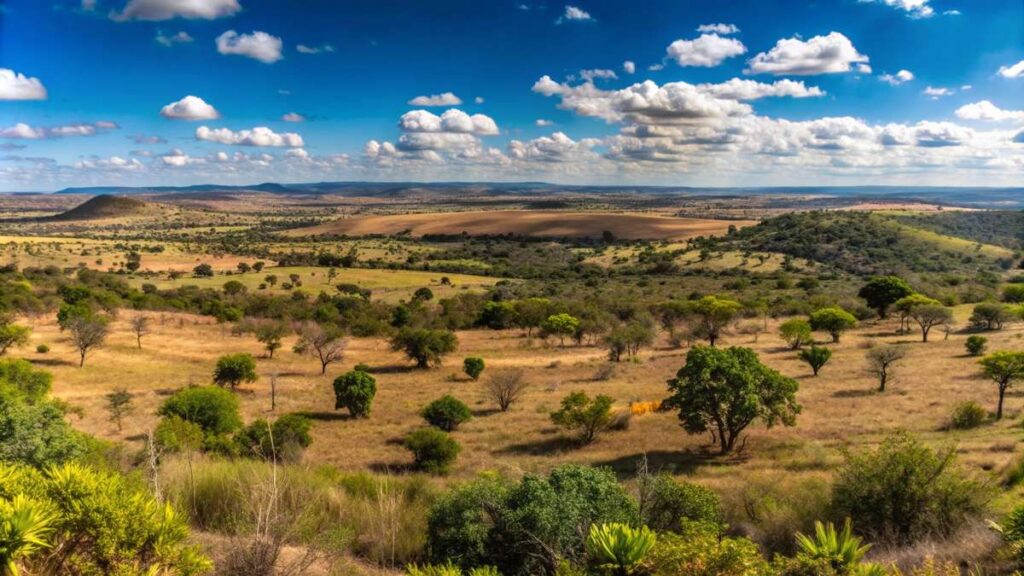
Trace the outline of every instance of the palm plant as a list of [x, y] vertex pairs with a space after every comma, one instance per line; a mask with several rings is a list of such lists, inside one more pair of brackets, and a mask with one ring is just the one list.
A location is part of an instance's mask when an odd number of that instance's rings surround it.
[[588, 555], [597, 569], [613, 576], [628, 576], [637, 573], [643, 560], [653, 547], [656, 540], [656, 534], [645, 526], [635, 529], [622, 523], [609, 523], [600, 525], [592, 525], [586, 544]]
[[800, 553], [813, 559], [828, 561], [838, 571], [854, 571], [857, 566], [871, 546], [861, 544], [862, 539], [853, 534], [851, 521], [848, 517], [841, 532], [837, 532], [835, 525], [830, 522], [826, 524], [815, 522], [815, 534], [813, 538], [802, 533], [796, 533], [796, 540]]
[[19, 562], [28, 558], [51, 546], [47, 539], [54, 529], [55, 515], [42, 504], [19, 494], [8, 500], [0, 500], [0, 572], [6, 575], [19, 576]]

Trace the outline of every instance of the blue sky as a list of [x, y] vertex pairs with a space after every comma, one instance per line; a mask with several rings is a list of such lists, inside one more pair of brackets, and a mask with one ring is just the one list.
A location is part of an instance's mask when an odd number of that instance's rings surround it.
[[[1024, 4], [1021, 0], [613, 1], [529, 2], [366, 2], [254, 0], [0, 0], [0, 190], [51, 190], [73, 185], [336, 180], [544, 180], [575, 183], [643, 183], [693, 185], [904, 184], [1024, 185]], [[409, 103], [418, 96], [446, 95], [436, 107]]]

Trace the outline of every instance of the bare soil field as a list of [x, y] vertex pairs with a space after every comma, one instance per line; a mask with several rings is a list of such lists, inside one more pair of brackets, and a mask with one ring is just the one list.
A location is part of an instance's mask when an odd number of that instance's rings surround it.
[[600, 237], [604, 231], [611, 231], [617, 238], [683, 240], [699, 236], [724, 234], [730, 226], [742, 227], [757, 223], [752, 220], [716, 220], [692, 218], [680, 218], [630, 213], [540, 211], [501, 210], [440, 213], [424, 213], [346, 218], [286, 232], [290, 236], [331, 235], [346, 235], [351, 236], [408, 234], [412, 236], [469, 234], [474, 235], [499, 235], [510, 234], [526, 236], [559, 238]]

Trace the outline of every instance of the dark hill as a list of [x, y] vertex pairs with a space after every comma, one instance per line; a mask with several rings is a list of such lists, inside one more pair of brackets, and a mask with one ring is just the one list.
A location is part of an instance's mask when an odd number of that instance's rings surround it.
[[50, 220], [63, 221], [90, 220], [115, 218], [141, 215], [149, 212], [150, 205], [144, 201], [124, 196], [98, 195], [75, 207], [58, 215], [51, 217]]

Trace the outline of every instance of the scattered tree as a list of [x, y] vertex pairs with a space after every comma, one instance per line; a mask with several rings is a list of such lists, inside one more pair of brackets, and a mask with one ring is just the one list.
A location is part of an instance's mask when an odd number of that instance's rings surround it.
[[613, 421], [613, 415], [611, 409], [614, 400], [605, 394], [590, 398], [585, 392], [577, 391], [571, 393], [562, 400], [560, 409], [550, 414], [551, 421], [556, 425], [577, 434], [580, 441], [584, 444], [588, 444], [594, 441], [597, 435], [607, 429]]
[[688, 315], [695, 320], [699, 334], [708, 340], [710, 345], [714, 346], [724, 330], [735, 318], [743, 306], [739, 302], [714, 296], [706, 296], [696, 301], [688, 304]]
[[444, 431], [433, 428], [424, 428], [414, 431], [407, 435], [404, 442], [406, 448], [413, 453], [414, 461], [414, 467], [419, 470], [441, 475], [447, 474], [461, 449], [457, 441]]
[[213, 376], [214, 383], [221, 387], [228, 386], [233, 390], [242, 382], [253, 382], [257, 379], [255, 359], [247, 352], [221, 356], [216, 363]]
[[131, 319], [131, 331], [135, 334], [137, 341], [137, 347], [141, 350], [141, 338], [145, 335], [149, 334], [150, 330], [149, 325], [149, 318], [144, 315], [137, 315]]
[[866, 354], [866, 357], [869, 364], [869, 370], [876, 375], [879, 381], [879, 392], [884, 392], [887, 384], [892, 381], [894, 368], [905, 358], [905, 351], [902, 347], [889, 345], [870, 348]]
[[342, 330], [332, 326], [326, 326], [312, 322], [303, 324], [297, 331], [299, 338], [294, 348], [295, 353], [310, 355], [317, 358], [321, 364], [321, 375], [325, 374], [328, 365], [342, 360], [346, 344]]
[[540, 327], [544, 335], [555, 335], [559, 337], [560, 341], [560, 345], [564, 347], [564, 341], [565, 337], [574, 335], [580, 326], [580, 321], [576, 318], [566, 313], [559, 313], [548, 317], [542, 323]]
[[965, 349], [970, 356], [980, 356], [985, 352], [987, 345], [987, 338], [979, 335], [970, 335], [965, 342]]
[[206, 263], [202, 263], [193, 268], [193, 273], [195, 277], [210, 277], [214, 276], [214, 271], [211, 265]]
[[101, 345], [105, 340], [108, 334], [108, 321], [106, 317], [89, 315], [90, 316], [76, 316], [68, 320], [67, 327], [73, 344], [80, 354], [80, 367], [84, 366], [85, 359], [88, 351]]
[[133, 395], [123, 388], [111, 392], [106, 395], [107, 405], [106, 405], [110, 421], [116, 423], [119, 432], [122, 430], [122, 422], [124, 417], [131, 412], [133, 408], [132, 403], [133, 399]]
[[833, 343], [840, 343], [840, 338], [842, 333], [857, 326], [857, 320], [853, 315], [839, 307], [826, 307], [818, 310], [811, 314], [810, 319], [810, 325], [813, 330], [825, 331], [829, 333]]
[[485, 363], [484, 359], [477, 357], [468, 357], [464, 359], [463, 368], [463, 372], [470, 378], [476, 382], [485, 369]]
[[1024, 379], [1024, 352], [1014, 351], [997, 351], [983, 358], [979, 361], [985, 375], [995, 381], [998, 387], [999, 395], [995, 419], [998, 420], [1002, 418], [1005, 392], [1012, 384], [1016, 380]]
[[522, 371], [518, 370], [505, 370], [507, 371], [498, 372], [491, 375], [485, 385], [485, 391], [488, 395], [498, 406], [502, 412], [508, 411], [511, 405], [519, 399], [529, 386], [523, 377]]
[[392, 349], [396, 351], [403, 351], [410, 359], [415, 361], [418, 368], [425, 369], [433, 365], [439, 365], [444, 356], [456, 350], [458, 346], [458, 341], [454, 333], [448, 330], [439, 330], [423, 328], [414, 329], [408, 328], [403, 328], [391, 340]]
[[1010, 322], [1015, 318], [1012, 309], [1008, 306], [1002, 303], [994, 302], [984, 302], [976, 305], [973, 310], [970, 321], [974, 326], [986, 330], [1002, 330], [1005, 324]]
[[259, 324], [256, 328], [255, 333], [257, 341], [263, 344], [264, 348], [267, 352], [269, 358], [273, 358], [274, 352], [282, 347], [282, 339], [287, 335], [288, 331], [287, 326], [279, 322], [266, 322]]
[[3, 321], [0, 325], [0, 356], [4, 355], [10, 348], [23, 346], [27, 344], [31, 333], [29, 328], [13, 324], [7, 321]]
[[797, 350], [813, 341], [812, 328], [808, 321], [801, 318], [793, 318], [781, 324], [780, 329], [780, 334], [793, 350]]
[[891, 306], [899, 300], [912, 294], [913, 291], [907, 282], [901, 278], [894, 276], [883, 276], [870, 279], [860, 290], [858, 296], [864, 299], [869, 307], [876, 310], [879, 318], [883, 319], [887, 317]]
[[200, 426], [205, 434], [218, 435], [231, 433], [241, 427], [242, 421], [239, 412], [239, 402], [237, 396], [226, 390], [212, 386], [186, 388], [179, 391], [166, 400], [157, 413], [165, 417], [177, 417], [185, 421], [194, 423]]
[[467, 405], [450, 395], [445, 395], [426, 406], [421, 412], [421, 416], [431, 425], [446, 432], [451, 432], [455, 430], [463, 423], [471, 419], [471, 412]]
[[817, 376], [821, 368], [828, 362], [832, 355], [832, 351], [825, 347], [820, 347], [812, 345], [811, 347], [800, 351], [799, 358], [806, 363], [812, 368], [813, 375]]
[[337, 377], [333, 383], [336, 400], [335, 409], [347, 408], [352, 416], [365, 418], [369, 416], [372, 403], [377, 390], [376, 382], [373, 376], [362, 370], [353, 370]]

